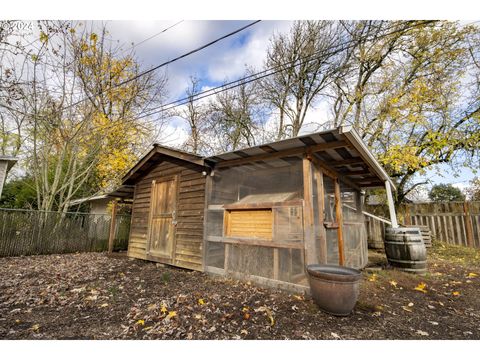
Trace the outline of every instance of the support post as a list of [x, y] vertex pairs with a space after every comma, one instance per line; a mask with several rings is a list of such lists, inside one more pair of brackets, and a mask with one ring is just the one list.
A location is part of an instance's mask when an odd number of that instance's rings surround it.
[[342, 266], [345, 264], [345, 253], [344, 249], [343, 228], [343, 218], [342, 207], [341, 194], [339, 180], [336, 178], [334, 182], [335, 186], [335, 200], [336, 218], [338, 226], [337, 232], [338, 240], [339, 261], [339, 265]]
[[394, 228], [399, 228], [398, 224], [393, 197], [392, 193], [391, 186], [388, 180], [385, 181], [385, 186], [389, 211], [391, 223], [391, 227]]
[[111, 253], [113, 252], [114, 242], [115, 238], [116, 220], [117, 206], [117, 202], [115, 199], [113, 202], [112, 209], [110, 227], [109, 233], [108, 252]]
[[470, 247], [474, 247], [473, 238], [473, 229], [470, 214], [469, 204], [466, 200], [463, 204], [465, 225], [466, 234], [467, 246]]
[[318, 215], [318, 222], [319, 230], [315, 229], [315, 233], [318, 231], [319, 238], [318, 247], [318, 255], [319, 263], [323, 264], [327, 264], [327, 248], [326, 231], [324, 225], [325, 216], [324, 201], [325, 201], [323, 179], [323, 173], [321, 169], [313, 162], [314, 168], [314, 177], [316, 180], [317, 197]]
[[303, 169], [304, 199], [303, 213], [304, 235], [305, 259], [305, 265], [314, 264], [318, 262], [315, 255], [315, 239], [314, 222], [313, 203], [312, 205], [313, 191], [311, 162], [309, 159], [310, 154], [305, 154], [303, 158]]

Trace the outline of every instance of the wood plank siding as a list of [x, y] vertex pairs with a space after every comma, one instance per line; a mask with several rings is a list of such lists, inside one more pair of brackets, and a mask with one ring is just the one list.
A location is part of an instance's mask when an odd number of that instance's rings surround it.
[[[128, 253], [130, 257], [160, 262], [172, 265], [195, 270], [203, 270], [203, 231], [206, 177], [202, 174], [203, 168], [194, 164], [171, 158], [166, 158], [153, 166], [139, 178], [135, 179], [135, 185]], [[147, 253], [148, 246], [151, 202], [153, 181], [159, 181], [175, 175], [177, 190], [175, 217], [176, 222], [174, 234], [173, 248], [171, 257], [156, 256], [151, 253]]]

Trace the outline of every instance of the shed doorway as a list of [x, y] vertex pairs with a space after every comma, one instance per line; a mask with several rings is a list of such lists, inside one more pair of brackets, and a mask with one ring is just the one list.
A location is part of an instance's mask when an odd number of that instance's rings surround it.
[[171, 177], [152, 180], [151, 200], [148, 237], [148, 246], [147, 253], [154, 256], [168, 260], [172, 260], [174, 256], [173, 252], [174, 248], [176, 220], [177, 198], [178, 179], [176, 175]]

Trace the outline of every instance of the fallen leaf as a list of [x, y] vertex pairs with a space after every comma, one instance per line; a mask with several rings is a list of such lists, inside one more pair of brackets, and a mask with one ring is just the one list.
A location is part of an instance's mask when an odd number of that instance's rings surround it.
[[396, 288], [397, 288], [397, 282], [393, 280], [392, 280], [388, 283], [391, 285]]
[[429, 336], [429, 333], [421, 330], [417, 330], [416, 333], [417, 334], [423, 336]]
[[247, 320], [251, 317], [250, 313], [246, 312], [243, 314], [243, 318], [246, 320]]
[[242, 329], [240, 333], [242, 335], [248, 335], [248, 331], [246, 329]]
[[147, 306], [147, 310], [151, 311], [156, 309], [157, 307], [157, 305], [155, 304], [150, 304]]
[[255, 309], [255, 312], [265, 312], [267, 317], [270, 321], [270, 325], [273, 326], [275, 323], [275, 319], [274, 321], [273, 315], [271, 311], [268, 307], [264, 306], [258, 307], [260, 308]]
[[293, 295], [293, 297], [297, 300], [302, 301], [305, 299], [301, 296], [297, 295]]
[[475, 278], [479, 276], [478, 274], [472, 272], [468, 274], [467, 277], [468, 278]]
[[196, 314], [194, 315], [195, 319], [198, 319], [196, 320], [202, 319], [202, 315], [200, 314]]
[[34, 324], [30, 329], [30, 330], [37, 331], [39, 330], [40, 326], [39, 324]]
[[414, 289], [415, 290], [420, 291], [424, 293], [428, 293], [427, 292], [425, 289], [425, 288], [427, 285], [426, 283], [422, 282], [418, 284]]
[[201, 298], [199, 299], [198, 300], [198, 304], [200, 305], [204, 305], [205, 303], [205, 301]]
[[84, 299], [87, 301], [96, 301], [98, 297], [97, 295], [91, 295], [93, 296], [88, 296]]
[[413, 307], [414, 305], [414, 303], [410, 302], [408, 303], [408, 307]]
[[402, 309], [408, 312], [413, 312], [410, 308], [406, 306], [402, 306]]
[[375, 282], [377, 278], [377, 274], [372, 274], [372, 275], [368, 277], [368, 281], [373, 282]]
[[136, 324], [144, 326], [145, 322], [143, 319], [141, 319], [137, 321]]
[[107, 307], [110, 305], [108, 303], [104, 303], [99, 306], [102, 308]]
[[168, 311], [165, 305], [162, 305], [162, 306], [161, 310], [160, 310], [162, 314], [166, 314]]
[[149, 327], [146, 327], [142, 330], [147, 331], [153, 328], [152, 327], [152, 326], [147, 326]]
[[341, 339], [341, 335], [340, 337], [337, 333], [334, 332], [331, 332], [331, 336], [336, 339]]
[[167, 316], [168, 319], [170, 319], [177, 316], [176, 311], [170, 311]]
[[453, 294], [451, 295], [456, 296], [460, 296], [460, 292], [459, 291], [455, 291], [451, 293]]

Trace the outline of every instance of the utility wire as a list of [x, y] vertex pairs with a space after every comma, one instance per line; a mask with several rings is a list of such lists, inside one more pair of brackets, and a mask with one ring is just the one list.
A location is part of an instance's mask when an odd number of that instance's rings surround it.
[[185, 21], [183, 20], [182, 20], [168, 27], [153, 35], [135, 44], [127, 50], [131, 50], [148, 41], [158, 36], [172, 28], [178, 25], [183, 22]]
[[[155, 71], [163, 67], [186, 57], [202, 50], [208, 47], [213, 45], [218, 42], [234, 35], [256, 24], [262, 20], [256, 20], [234, 31], [220, 37], [214, 40], [195, 49], [174, 58], [158, 65], [143, 72], [133, 77], [112, 86], [108, 88], [93, 95], [95, 97], [100, 95], [107, 91], [117, 88], [135, 80], [139, 78]], [[63, 108], [62, 110], [64, 110], [77, 105], [87, 100], [88, 96]]]
[[[337, 52], [347, 50], [353, 47], [355, 42], [353, 39], [348, 42], [340, 45], [326, 53], [325, 54], [323, 49], [316, 52], [309, 56], [309, 57], [292, 60], [276, 66], [235, 80], [218, 86], [204, 91], [198, 92], [189, 96], [179, 99], [158, 107], [150, 109], [148, 113], [136, 117], [133, 119], [140, 119], [166, 111], [186, 104], [192, 101], [197, 101], [202, 99], [234, 88], [243, 85], [256, 81], [283, 71], [291, 67], [295, 67], [319, 59], [320, 53], [323, 57], [327, 57], [333, 55]], [[385, 37], [405, 30], [403, 29], [399, 29], [383, 35], [381, 37]], [[430, 24], [435, 21], [426, 21], [415, 26]]]

